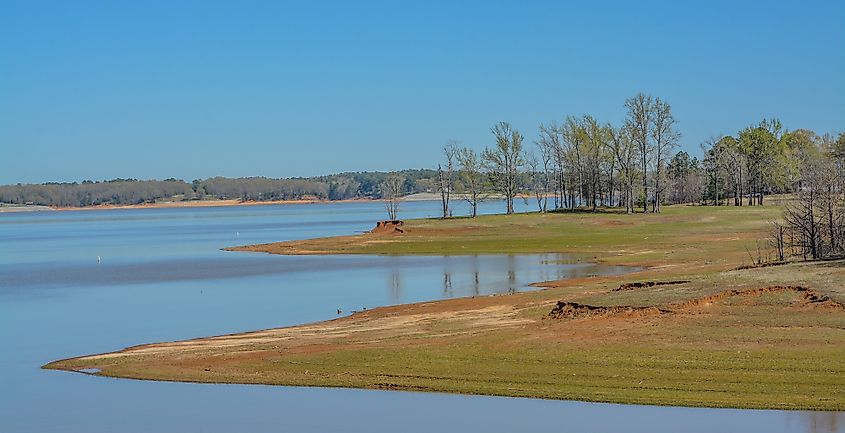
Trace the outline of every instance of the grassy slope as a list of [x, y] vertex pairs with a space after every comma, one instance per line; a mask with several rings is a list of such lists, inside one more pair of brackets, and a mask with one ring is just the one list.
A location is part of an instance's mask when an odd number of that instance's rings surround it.
[[[189, 346], [167, 345], [127, 351], [111, 357], [86, 357], [51, 363], [47, 368], [101, 368], [103, 375], [149, 379], [405, 389], [635, 403], [764, 408], [845, 409], [845, 311], [805, 304], [797, 293], [785, 292], [736, 297], [652, 316], [620, 315], [568, 320], [543, 319], [557, 300], [564, 299], [597, 305], [668, 305], [730, 289], [756, 288], [778, 284], [801, 284], [845, 301], [845, 269], [842, 262], [799, 264], [739, 271], [731, 269], [750, 262], [748, 250], [754, 253], [756, 240], [764, 237], [766, 222], [779, 216], [778, 208], [730, 208], [668, 207], [662, 215], [568, 214], [493, 216], [470, 219], [409, 221], [405, 235], [355, 236], [250, 247], [245, 249], [285, 253], [455, 254], [542, 252], [580, 252], [607, 263], [651, 266], [635, 275], [549, 283], [548, 290], [514, 295], [438, 302], [378, 309], [327, 323], [237, 337], [235, 344], [216, 346], [213, 338]], [[691, 283], [627, 291], [611, 291], [623, 281], [687, 278]]]

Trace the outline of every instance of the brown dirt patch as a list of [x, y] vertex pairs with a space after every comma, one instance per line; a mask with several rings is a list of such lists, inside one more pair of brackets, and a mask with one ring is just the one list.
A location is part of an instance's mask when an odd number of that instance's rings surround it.
[[382, 221], [378, 221], [375, 227], [369, 232], [375, 234], [400, 234], [404, 233], [404, 229], [401, 227], [404, 225], [404, 221], [400, 220], [386, 220]]
[[735, 268], [735, 270], [746, 270], [751, 269], [764, 268], [773, 266], [777, 266], [784, 265], [790, 263], [785, 261], [783, 262], [774, 262], [758, 264], [748, 265], [738, 266], [740, 267]]
[[790, 291], [800, 294], [802, 299], [805, 304], [813, 306], [845, 311], [845, 304], [834, 300], [828, 296], [802, 286], [781, 286], [770, 286], [761, 288], [741, 290], [730, 290], [721, 292], [711, 295], [686, 301], [682, 303], [672, 304], [671, 307], [677, 309], [684, 309], [707, 305], [732, 297], [739, 296], [759, 296], [768, 293], [772, 293]]
[[784, 292], [794, 292], [801, 295], [801, 299], [805, 305], [831, 309], [839, 311], [845, 311], [845, 304], [834, 300], [826, 295], [802, 286], [770, 286], [761, 288], [742, 290], [729, 290], [679, 303], [674, 303], [663, 306], [656, 305], [646, 306], [596, 306], [567, 301], [558, 301], [555, 307], [543, 318], [556, 319], [573, 319], [614, 316], [641, 317], [672, 313], [687, 309], [705, 306], [733, 297], [742, 296], [758, 296], [769, 293]]
[[625, 283], [621, 285], [612, 291], [623, 291], [639, 289], [644, 288], [649, 288], [657, 286], [672, 285], [686, 284], [690, 282], [689, 280], [676, 280], [674, 281], [649, 281], [641, 282]]
[[604, 221], [599, 221], [598, 225], [606, 227], [628, 226], [632, 226], [633, 222], [629, 221], [615, 220], [602, 220]]
[[623, 315], [631, 317], [639, 317], [657, 315], [670, 312], [667, 310], [663, 310], [655, 306], [640, 307], [636, 306], [596, 306], [564, 301], [559, 301], [552, 310], [546, 317], [553, 319], [574, 319], [592, 317], [602, 317], [612, 315]]

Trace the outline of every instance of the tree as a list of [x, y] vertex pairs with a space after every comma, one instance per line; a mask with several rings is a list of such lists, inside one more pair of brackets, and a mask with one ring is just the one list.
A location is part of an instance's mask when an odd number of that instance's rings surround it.
[[495, 147], [484, 149], [482, 157], [488, 168], [490, 179], [495, 189], [502, 194], [506, 202], [506, 214], [514, 214], [513, 201], [519, 190], [518, 177], [519, 171], [525, 163], [522, 146], [523, 136], [507, 122], [499, 122], [491, 128], [496, 141]]
[[389, 174], [380, 187], [383, 199], [385, 200], [385, 206], [389, 220], [396, 220], [399, 209], [399, 205], [404, 188], [405, 180], [403, 176], [395, 174]]
[[536, 143], [538, 154], [531, 153], [527, 159], [527, 163], [529, 168], [529, 174], [531, 178], [532, 189], [538, 202], [538, 208], [541, 213], [545, 213], [547, 209], [548, 197], [552, 181], [551, 177], [552, 163], [554, 149], [547, 144], [541, 137]]
[[752, 126], [740, 131], [738, 140], [740, 149], [745, 155], [745, 159], [747, 163], [746, 176], [748, 186], [747, 190], [749, 194], [748, 205], [756, 204], [762, 205], [765, 193], [783, 187], [787, 178], [787, 163], [786, 159], [787, 153], [785, 143], [783, 139], [781, 123], [777, 119], [761, 121], [758, 126]]
[[451, 140], [444, 146], [443, 151], [445, 158], [445, 168], [440, 164], [438, 164], [438, 189], [441, 196], [442, 218], [446, 218], [451, 215], [450, 208], [450, 203], [451, 193], [453, 189], [453, 178], [454, 160], [458, 150], [458, 142], [454, 140]]
[[628, 111], [626, 122], [632, 141], [636, 144], [640, 161], [640, 167], [642, 175], [643, 197], [643, 212], [648, 214], [648, 203], [649, 199], [648, 188], [648, 170], [653, 151], [653, 145], [652, 141], [653, 137], [652, 127], [654, 116], [654, 99], [650, 96], [639, 92], [638, 94], [626, 100], [625, 105]]
[[634, 201], [634, 184], [636, 180], [637, 170], [636, 165], [637, 153], [637, 147], [631, 138], [629, 128], [623, 126], [615, 129], [611, 128], [608, 130], [609, 136], [607, 143], [620, 167], [622, 174], [622, 181], [624, 184], [623, 196], [627, 213], [633, 213], [635, 204]]
[[471, 217], [475, 218], [477, 215], [477, 209], [479, 204], [486, 199], [486, 177], [482, 171], [483, 169], [481, 161], [477, 153], [471, 149], [467, 148], [463, 148], [457, 152], [456, 157], [459, 167], [459, 174], [461, 190], [465, 199], [470, 206], [471, 212]]
[[681, 151], [674, 155], [667, 165], [666, 171], [667, 175], [667, 196], [668, 202], [676, 204], [681, 203], [690, 203], [698, 201], [702, 197], [701, 178], [699, 161], [695, 158], [690, 157], [687, 152]]
[[654, 100], [652, 108], [652, 122], [651, 137], [653, 141], [654, 148], [654, 152], [656, 159], [656, 169], [654, 179], [655, 183], [653, 209], [655, 213], [660, 213], [660, 206], [664, 188], [663, 182], [664, 172], [664, 161], [673, 150], [677, 147], [680, 134], [676, 128], [676, 121], [671, 111], [671, 106], [667, 102], [662, 100], [659, 97]]
[[592, 116], [586, 115], [581, 119], [580, 126], [582, 139], [585, 182], [585, 187], [587, 199], [589, 203], [589, 207], [595, 212], [598, 204], [602, 199], [601, 188], [602, 183], [601, 178], [601, 169], [604, 159], [603, 155], [606, 145], [607, 130]]
[[561, 138], [560, 129], [553, 123], [548, 126], [541, 124], [539, 128], [540, 132], [540, 136], [536, 143], [540, 150], [541, 154], [549, 160], [547, 173], [547, 177], [551, 183], [554, 190], [554, 208], [558, 209], [564, 206], [564, 199], [566, 190], [565, 173], [566, 163]]
[[548, 188], [548, 177], [541, 161], [542, 156], [538, 157], [535, 153], [529, 153], [526, 158], [526, 165], [530, 188], [534, 195], [537, 202], [539, 213], [546, 213]]
[[845, 255], [845, 204], [843, 182], [837, 160], [835, 148], [829, 140], [823, 140], [812, 146], [807, 146], [800, 154], [799, 171], [800, 175], [797, 198], [788, 203], [784, 215], [786, 225], [792, 234], [790, 243], [793, 248], [797, 247], [804, 258], [815, 259]]
[[734, 206], [742, 206], [743, 201], [744, 181], [743, 173], [748, 164], [746, 156], [737, 140], [731, 136], [725, 136], [713, 142], [718, 158], [717, 162], [720, 168], [727, 173], [732, 185], [731, 191], [734, 197]]
[[[575, 166], [574, 172], [578, 174], [576, 179], [578, 195], [577, 196], [577, 205], [583, 205], [585, 199], [584, 194], [584, 167], [582, 159], [583, 144], [585, 140], [585, 130], [579, 120], [568, 115], [561, 130], [563, 141], [567, 147], [566, 152], [569, 154], [570, 164]], [[576, 205], [571, 202], [571, 206]]]

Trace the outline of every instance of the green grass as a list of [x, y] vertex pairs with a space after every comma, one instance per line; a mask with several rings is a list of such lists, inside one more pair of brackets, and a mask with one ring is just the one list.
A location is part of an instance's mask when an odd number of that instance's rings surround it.
[[[101, 368], [103, 375], [157, 380], [378, 388], [648, 404], [722, 407], [845, 410], [845, 311], [806, 304], [799, 295], [791, 291], [730, 298], [709, 305], [653, 316], [555, 320], [543, 319], [555, 301], [563, 299], [596, 305], [667, 305], [732, 289], [758, 288], [773, 285], [801, 285], [831, 296], [834, 300], [845, 301], [845, 267], [842, 262], [798, 263], [766, 268], [737, 270], [738, 265], [749, 265], [769, 221], [779, 218], [780, 207], [731, 208], [672, 206], [659, 215], [600, 213], [541, 214], [407, 221], [405, 235], [365, 235], [272, 244], [249, 248], [257, 251], [367, 254], [575, 253], [607, 263], [650, 267], [633, 275], [558, 282], [546, 290], [501, 297], [460, 300], [376, 310], [331, 323], [291, 339], [245, 342], [243, 346], [165, 351], [153, 354], [125, 354], [109, 358], [92, 357], [55, 362], [46, 367], [64, 369]], [[690, 283], [626, 291], [613, 291], [621, 282], [683, 278]], [[490, 309], [491, 326], [482, 314], [463, 321], [460, 314], [503, 305], [505, 313]], [[523, 323], [497, 325], [509, 310]], [[402, 318], [429, 318], [417, 323]]]

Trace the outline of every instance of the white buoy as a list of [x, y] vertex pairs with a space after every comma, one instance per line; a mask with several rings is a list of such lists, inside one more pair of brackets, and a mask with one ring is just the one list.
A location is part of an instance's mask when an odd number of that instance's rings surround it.
[[97, 256], [97, 264], [100, 264], [101, 262], [101, 257], [99, 256]]
[[236, 237], [239, 237], [239, 232], [236, 232]]

